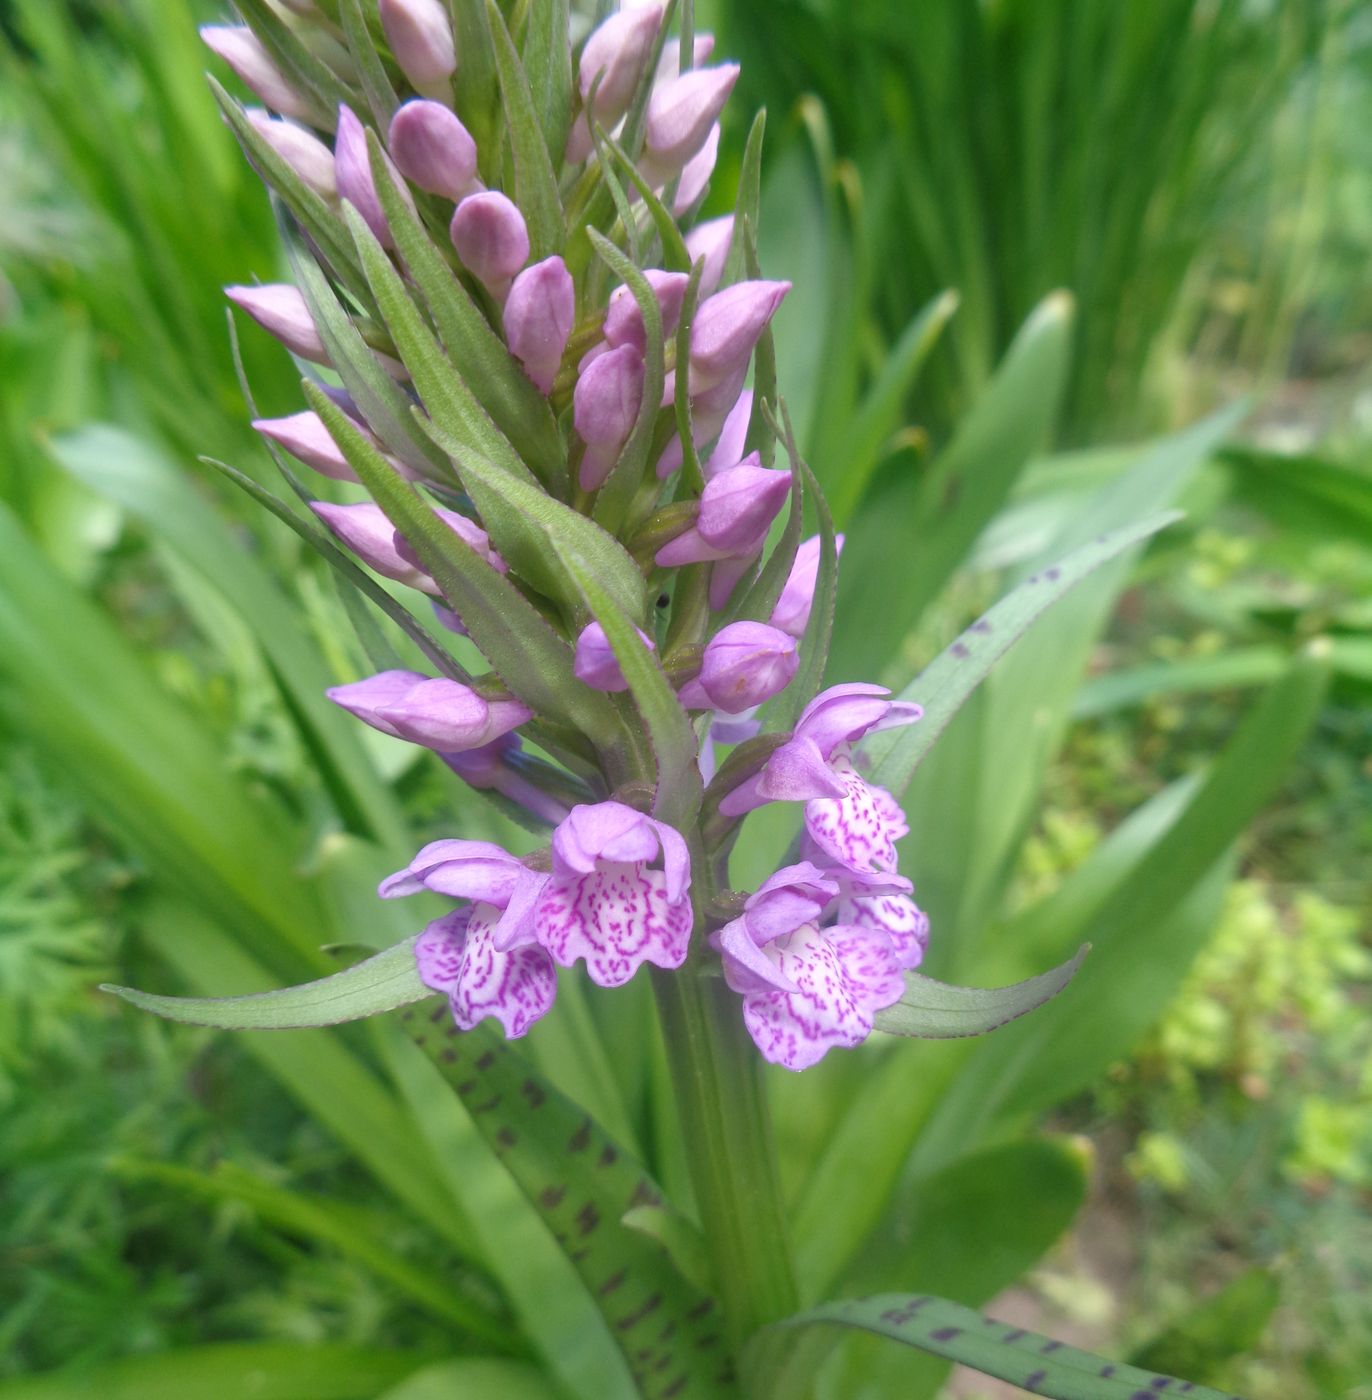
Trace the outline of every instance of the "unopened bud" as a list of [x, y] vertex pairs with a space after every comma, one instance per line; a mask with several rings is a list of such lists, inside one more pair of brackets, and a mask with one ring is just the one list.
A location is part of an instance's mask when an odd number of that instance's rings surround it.
[[717, 387], [746, 365], [760, 337], [791, 287], [791, 282], [758, 281], [739, 282], [710, 297], [701, 306], [692, 326], [690, 362], [690, 390], [693, 398]]
[[[797, 638], [803, 636], [811, 613], [817, 582], [821, 540], [819, 536], [813, 536], [801, 543], [781, 595], [769, 619], [771, 624]], [[841, 534], [836, 537], [836, 549], [840, 555], [845, 537]]]
[[465, 684], [446, 678], [430, 679], [409, 671], [387, 671], [362, 681], [329, 689], [328, 698], [381, 732], [440, 751], [455, 752], [482, 747], [532, 718], [532, 711], [514, 698], [487, 699]]
[[724, 420], [715, 448], [704, 468], [707, 478], [712, 477], [742, 461], [753, 405], [753, 391], [745, 388]]
[[633, 345], [624, 345], [593, 360], [580, 375], [574, 393], [574, 426], [586, 445], [580, 473], [580, 484], [585, 491], [595, 490], [603, 482], [635, 424], [641, 405], [645, 376], [643, 356]]
[[215, 54], [225, 61], [243, 83], [268, 107], [285, 116], [296, 118], [317, 126], [325, 124], [326, 119], [314, 102], [294, 89], [272, 59], [256, 35], [245, 26], [225, 26], [207, 25], [200, 28], [200, 37]]
[[474, 140], [459, 118], [441, 102], [415, 98], [399, 107], [391, 121], [388, 133], [388, 148], [397, 168], [420, 188], [456, 202], [472, 192], [477, 183], [477, 150]]
[[503, 309], [503, 322], [508, 348], [522, 365], [527, 375], [545, 395], [551, 391], [575, 319], [575, 289], [573, 280], [561, 257], [554, 255], [524, 270], [514, 279]]
[[590, 35], [582, 49], [579, 64], [579, 88], [583, 104], [590, 103], [592, 89], [599, 78], [592, 113], [601, 124], [609, 128], [626, 113], [648, 59], [664, 13], [664, 5], [654, 4], [613, 14]]
[[365, 130], [356, 115], [345, 105], [340, 105], [334, 151], [336, 182], [340, 197], [352, 204], [382, 246], [391, 247], [394, 242], [377, 194], [372, 174]]
[[[681, 47], [679, 38], [672, 38], [664, 44], [655, 74], [655, 83], [678, 76], [681, 69]], [[686, 67], [697, 68], [706, 62], [713, 52], [715, 45], [713, 33], [698, 33], [694, 36], [692, 60]]]
[[[432, 506], [432, 513], [457, 534], [474, 553], [502, 575], [508, 571], [508, 566], [504, 560], [491, 546], [487, 532], [473, 520], [459, 512], [444, 507]], [[424, 567], [406, 536], [396, 533], [395, 546], [401, 558], [416, 568]]]
[[[604, 338], [611, 347], [632, 345], [641, 353], [646, 352], [647, 338], [641, 309], [629, 286], [621, 285], [611, 294], [603, 327]], [[689, 279], [688, 274], [647, 268], [643, 273], [658, 302], [664, 336], [671, 336], [676, 329]]]
[[400, 68], [415, 87], [422, 90], [443, 82], [450, 77], [457, 67], [453, 32], [446, 6], [438, 0], [379, 0], [379, 13], [388, 44]]
[[338, 197], [333, 155], [329, 148], [311, 132], [289, 120], [273, 118], [263, 109], [249, 109], [246, 114], [256, 132], [308, 187], [330, 202]]
[[662, 184], [680, 172], [686, 164], [703, 146], [739, 75], [738, 64], [727, 64], [709, 68], [695, 69], [656, 85], [647, 107], [645, 147], [640, 163], [643, 174], [651, 185]]
[[527, 226], [517, 206], [505, 195], [494, 190], [466, 196], [456, 208], [450, 226], [450, 238], [464, 266], [496, 296], [503, 298], [511, 280], [520, 270], [528, 259], [530, 248]]
[[738, 714], [762, 703], [780, 693], [795, 676], [799, 663], [796, 639], [777, 628], [753, 621], [740, 621], [724, 627], [706, 646], [699, 676], [681, 691], [682, 703], [691, 708], [706, 708], [696, 703], [702, 696], [709, 707], [731, 714]]
[[697, 261], [704, 259], [699, 293], [702, 300], [709, 298], [719, 286], [731, 246], [734, 228], [734, 216], [730, 214], [697, 225], [685, 238], [685, 246], [693, 264]]
[[[573, 667], [576, 677], [591, 688], [606, 692], [621, 692], [630, 688], [600, 623], [592, 622], [578, 635], [575, 646]], [[638, 636], [648, 649], [655, 650], [654, 642], [640, 629], [634, 628]]]
[[228, 286], [224, 294], [295, 355], [314, 363], [329, 366], [331, 362], [302, 293], [292, 284], [268, 284], [259, 286]]
[[743, 461], [708, 480], [700, 500], [700, 512], [696, 525], [658, 551], [655, 561], [663, 567], [731, 558], [747, 558], [761, 549], [769, 526], [789, 495], [792, 480], [788, 471], [762, 468], [756, 453]]
[[430, 575], [402, 556], [396, 546], [396, 530], [379, 506], [371, 502], [343, 505], [317, 501], [310, 503], [312, 510], [344, 545], [365, 564], [383, 576], [436, 596], [440, 592]]
[[711, 128], [705, 143], [697, 154], [690, 159], [682, 170], [673, 204], [673, 212], [680, 217], [692, 208], [704, 193], [716, 164], [721, 136], [721, 126], [717, 121]]

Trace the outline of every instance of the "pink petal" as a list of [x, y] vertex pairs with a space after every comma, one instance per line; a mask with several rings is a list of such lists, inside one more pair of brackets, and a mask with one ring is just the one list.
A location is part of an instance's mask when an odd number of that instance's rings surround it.
[[812, 799], [805, 805], [805, 828], [817, 847], [830, 859], [859, 871], [894, 870], [897, 862], [894, 842], [908, 832], [903, 815], [891, 795], [883, 789], [871, 786], [854, 770], [846, 755], [836, 754], [830, 770], [846, 789], [842, 797]]
[[875, 931], [851, 928], [822, 931], [806, 926], [765, 950], [775, 959], [779, 971], [796, 985], [796, 992], [776, 990], [745, 993], [743, 1004], [744, 1023], [763, 1056], [770, 1061], [797, 1072], [818, 1062], [833, 1046], [857, 1046], [871, 1033], [874, 1013], [898, 1000], [905, 986], [887, 940]]
[[457, 1027], [467, 1031], [487, 1016], [499, 1020], [508, 1039], [520, 1037], [551, 1008], [556, 993], [556, 973], [549, 955], [537, 945], [525, 945], [506, 952], [496, 948], [491, 929], [500, 914], [492, 905], [479, 904], [443, 917], [427, 926], [416, 942], [415, 953], [422, 982], [447, 994]]
[[879, 896], [855, 897], [840, 904], [838, 916], [842, 924], [883, 931], [889, 937], [899, 967], [912, 970], [922, 962], [929, 940], [929, 918], [907, 895], [888, 894]]
[[604, 987], [618, 986], [628, 981], [644, 961], [673, 970], [684, 962], [693, 921], [690, 902], [669, 900], [665, 873], [644, 868], [640, 863], [602, 863], [594, 872], [569, 881], [549, 880], [535, 914], [537, 937], [559, 965], [570, 966], [584, 957], [591, 980]]

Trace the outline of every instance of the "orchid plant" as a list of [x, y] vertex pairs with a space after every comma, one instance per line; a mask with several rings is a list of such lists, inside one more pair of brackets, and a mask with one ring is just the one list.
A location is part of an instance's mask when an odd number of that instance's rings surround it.
[[[1099, 538], [1025, 583], [967, 631], [899, 697], [863, 681], [824, 685], [842, 540], [795, 442], [776, 380], [771, 324], [790, 286], [763, 278], [756, 251], [762, 116], [750, 129], [734, 213], [701, 221], [737, 65], [717, 62], [687, 3], [630, 5], [596, 24], [555, 0], [501, 7], [492, 0], [238, 0], [242, 25], [206, 27], [203, 39], [265, 106], [246, 109], [215, 83], [224, 116], [276, 200], [295, 276], [291, 284], [229, 287], [228, 296], [300, 362], [306, 409], [254, 422], [307, 514], [222, 466], [337, 569], [375, 673], [331, 689], [329, 698], [372, 729], [425, 749], [542, 843], [520, 855], [488, 840], [438, 839], [379, 885], [383, 900], [431, 892], [453, 906], [398, 945], [310, 985], [243, 997], [192, 1000], [114, 988], [137, 1006], [187, 1022], [246, 1029], [318, 1026], [392, 1012], [436, 1064], [498, 1158], [556, 1236], [617, 1341], [642, 1396], [791, 1396], [809, 1393], [833, 1324], [870, 1331], [1063, 1399], [1218, 1393], [1099, 1359], [923, 1295], [831, 1302], [803, 1310], [771, 1141], [764, 1062], [798, 1073], [879, 1033], [939, 1038], [988, 1032], [1044, 1003], [1072, 977], [1081, 956], [1021, 984], [992, 990], [943, 985], [918, 972], [932, 932], [895, 848], [908, 829], [897, 796], [952, 715], [1018, 635], [1088, 572], [1169, 523], [1165, 514]], [[509, 1045], [555, 1009], [559, 979], [582, 976], [603, 989], [652, 980], [692, 1199], [673, 1199], [625, 1149]], [[753, 890], [732, 888], [729, 862], [754, 813], [775, 803], [797, 812], [797, 833], [779, 869]], [[366, 493], [349, 503], [315, 499], [298, 466]], [[399, 628], [413, 670], [367, 608]]]

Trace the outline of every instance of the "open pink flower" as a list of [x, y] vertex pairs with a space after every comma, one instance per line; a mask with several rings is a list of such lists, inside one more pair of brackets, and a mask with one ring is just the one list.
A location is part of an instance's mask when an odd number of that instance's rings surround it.
[[872, 1032], [876, 1012], [898, 1001], [905, 985], [895, 947], [884, 930], [855, 924], [820, 925], [840, 886], [831, 873], [804, 861], [774, 874], [745, 904], [744, 913], [711, 938], [721, 954], [727, 983], [743, 996], [744, 1025], [766, 1059], [797, 1072], [816, 1063], [834, 1046], [856, 1047]]
[[[645, 961], [664, 968], [678, 968], [685, 960], [693, 919], [688, 893], [690, 881], [689, 855], [684, 838], [673, 828], [620, 803], [609, 801], [575, 806], [552, 836], [553, 873], [542, 891], [535, 914], [537, 937], [559, 965], [570, 966], [584, 958], [591, 980], [610, 988], [627, 982]], [[662, 868], [651, 866], [661, 856]]]

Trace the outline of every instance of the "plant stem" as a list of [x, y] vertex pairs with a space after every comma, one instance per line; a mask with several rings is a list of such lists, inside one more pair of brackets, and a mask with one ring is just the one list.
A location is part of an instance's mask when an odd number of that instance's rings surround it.
[[742, 1022], [737, 998], [720, 978], [700, 976], [691, 965], [676, 973], [654, 973], [654, 984], [691, 1174], [726, 1328], [735, 1354], [758, 1328], [794, 1312], [798, 1301], [760, 1060]]

